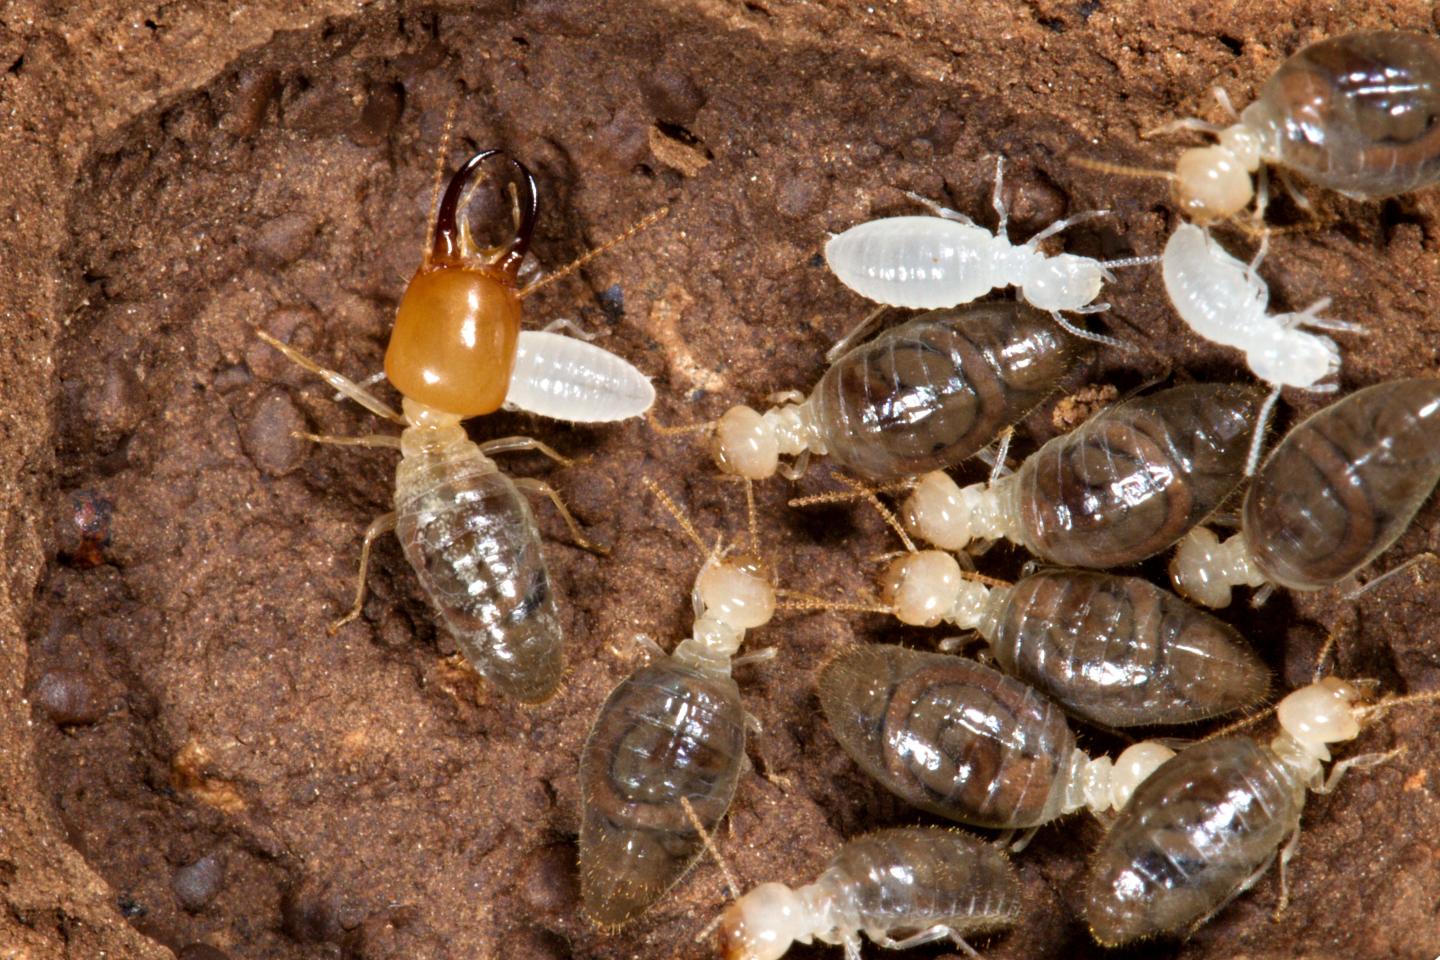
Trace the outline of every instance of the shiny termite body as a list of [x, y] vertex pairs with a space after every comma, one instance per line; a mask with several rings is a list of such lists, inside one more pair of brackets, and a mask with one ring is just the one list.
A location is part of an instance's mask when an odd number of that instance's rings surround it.
[[[790, 605], [810, 609], [852, 609], [891, 614], [905, 624], [926, 627], [948, 625], [979, 634], [999, 668], [1044, 692], [1072, 716], [1106, 729], [1196, 722], [1257, 705], [1270, 689], [1270, 671], [1231, 626], [1143, 579], [1085, 570], [1043, 569], [1010, 583], [968, 571], [950, 552], [917, 549], [895, 517], [872, 493], [867, 497], [903, 540], [907, 550], [889, 563], [881, 579], [881, 604], [836, 604], [809, 596]], [[940, 649], [953, 650], [965, 645], [965, 636], [942, 640]]]
[[998, 848], [959, 831], [929, 827], [880, 830], [848, 841], [814, 882], [794, 889], [776, 882], [758, 885], [728, 907], [720, 921], [721, 952], [725, 960], [779, 960], [794, 942], [843, 945], [846, 960], [860, 960], [861, 932], [886, 949], [903, 949], [947, 939], [971, 956], [978, 956], [965, 939], [1007, 929], [1019, 919], [1021, 890], [1013, 868]]
[[712, 446], [717, 465], [725, 472], [757, 481], [781, 471], [780, 456], [799, 457], [796, 473], [812, 454], [826, 455], [845, 469], [870, 480], [887, 480], [953, 465], [977, 453], [1050, 396], [1083, 354], [1085, 345], [1051, 323], [1045, 314], [1022, 303], [987, 303], [927, 312], [837, 355], [808, 397], [797, 394], [762, 414], [744, 404], [730, 408], [714, 426]]
[[[520, 331], [522, 297], [517, 278], [538, 214], [537, 185], [527, 168], [497, 149], [476, 153], [452, 177], [441, 199], [433, 227], [433, 241], [400, 302], [385, 358], [386, 376], [403, 397], [400, 413], [357, 384], [261, 332], [262, 339], [366, 409], [405, 428], [399, 436], [305, 437], [320, 442], [399, 449], [394, 511], [375, 519], [365, 534], [355, 603], [349, 613], [332, 625], [332, 632], [361, 613], [370, 548], [377, 537], [394, 530], [430, 601], [472, 666], [505, 694], [527, 704], [545, 701], [559, 688], [564, 667], [562, 627], [535, 519], [521, 491], [544, 494], [554, 502], [579, 542], [586, 543], [556, 492], [534, 479], [510, 480], [489, 457], [497, 453], [533, 449], [563, 463], [567, 461], [544, 444], [527, 436], [503, 438], [478, 445], [468, 438], [461, 421], [497, 410], [508, 402], [542, 414], [578, 421], [618, 420], [645, 413], [654, 397], [649, 381], [627, 362], [593, 345], [550, 334]], [[515, 171], [515, 234], [507, 243], [488, 249], [477, 247], [462, 212], [485, 162], [501, 159]]]
[[1298, 591], [1319, 591], [1355, 575], [1398, 539], [1440, 480], [1440, 379], [1416, 378], [1378, 384], [1352, 393], [1302, 421], [1276, 446], [1253, 479], [1243, 504], [1241, 532], [1222, 542], [1208, 528], [1195, 528], [1181, 542], [1171, 562], [1171, 576], [1178, 590], [1196, 602], [1213, 607], [1228, 605], [1233, 586], [1271, 584]]
[[1082, 570], [1043, 570], [1011, 584], [965, 575], [954, 558], [940, 551], [916, 551], [894, 561], [885, 576], [882, 595], [902, 621], [927, 627], [942, 623], [978, 632], [1000, 669], [1043, 691], [1074, 717], [1105, 728], [1198, 722], [1257, 705], [1269, 691], [1270, 675], [1266, 666], [1233, 628], [1143, 579]]
[[1084, 915], [1097, 942], [1116, 947], [1151, 937], [1183, 934], [1199, 926], [1256, 882], [1279, 856], [1282, 910], [1288, 898], [1284, 867], [1296, 850], [1307, 791], [1330, 792], [1348, 768], [1378, 764], [1399, 752], [1359, 755], [1339, 762], [1325, 775], [1331, 745], [1356, 738], [1367, 719], [1403, 703], [1434, 700], [1437, 694], [1418, 694], [1362, 705], [1358, 687], [1330, 676], [1286, 696], [1276, 710], [1281, 730], [1268, 744], [1244, 735], [1223, 737], [1186, 748], [1158, 768], [1136, 790], [1094, 852], [1085, 882]]
[[[1083, 165], [1122, 174], [1165, 177], [1173, 181], [1182, 212], [1200, 225], [1240, 214], [1257, 196], [1253, 175], [1263, 173], [1256, 213], [1261, 218], [1268, 195], [1263, 176], [1264, 163], [1277, 166], [1283, 181], [1291, 170], [1317, 185], [1354, 198], [1377, 199], [1421, 189], [1440, 180], [1440, 41], [1423, 34], [1399, 31], [1355, 32], [1311, 43], [1286, 59], [1266, 82], [1259, 96], [1226, 128], [1188, 118], [1167, 125], [1160, 130], [1193, 129], [1214, 135], [1218, 143], [1183, 151], [1173, 173], [1135, 169], [1087, 160], [1078, 161]], [[1228, 97], [1217, 91], [1227, 109]]]
[[1117, 758], [1091, 758], [1080, 750], [1059, 706], [1031, 686], [969, 659], [887, 645], [850, 647], [825, 666], [819, 680], [820, 703], [836, 739], [860, 768], [891, 792], [919, 808], [961, 823], [1004, 830], [1037, 827], [1065, 814], [1087, 808], [1098, 814], [1123, 807], [1137, 784], [1174, 752], [1150, 740], [1132, 745]]
[[672, 513], [706, 558], [692, 592], [696, 616], [691, 636], [631, 674], [611, 692], [594, 721], [583, 750], [580, 771], [582, 805], [579, 862], [581, 897], [590, 918], [606, 928], [617, 928], [640, 914], [682, 878], [705, 848], [706, 839], [727, 812], [745, 764], [745, 712], [730, 668], [747, 630], [767, 624], [776, 608], [775, 592], [766, 566], [753, 551], [733, 556], [707, 547], [670, 498], [652, 484], [650, 489]]
[[[905, 525], [914, 536], [947, 550], [961, 550], [978, 540], [1009, 539], [1049, 564], [1100, 569], [1136, 563], [1165, 550], [1213, 512], [1242, 481], [1248, 441], [1265, 393], [1257, 387], [1190, 383], [1112, 406], [1069, 433], [1053, 438], [1026, 459], [1014, 474], [961, 488], [942, 471], [922, 475], [902, 507]], [[837, 499], [829, 494], [792, 500], [795, 506]]]

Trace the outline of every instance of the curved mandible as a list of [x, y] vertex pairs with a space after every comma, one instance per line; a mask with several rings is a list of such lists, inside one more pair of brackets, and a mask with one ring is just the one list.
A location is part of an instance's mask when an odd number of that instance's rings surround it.
[[430, 255], [432, 260], [442, 261], [462, 259], [466, 254], [461, 245], [461, 233], [458, 222], [459, 206], [477, 177], [480, 166], [490, 158], [498, 156], [509, 162], [518, 175], [519, 195], [516, 210], [515, 237], [501, 247], [499, 253], [490, 265], [509, 274], [516, 273], [530, 243], [538, 214], [538, 186], [533, 175], [525, 165], [502, 149], [481, 150], [468, 159], [451, 178], [436, 213], [434, 241]]

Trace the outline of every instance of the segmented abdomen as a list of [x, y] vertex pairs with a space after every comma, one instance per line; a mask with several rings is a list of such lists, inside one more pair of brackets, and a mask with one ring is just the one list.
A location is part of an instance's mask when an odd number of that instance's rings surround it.
[[1075, 570], [1036, 573], [1017, 582], [995, 614], [989, 643], [999, 666], [1051, 696], [1071, 714], [1101, 726], [1118, 727], [1199, 721], [1258, 703], [1269, 689], [1269, 671], [1232, 627], [1142, 579]]
[[1053, 439], [1026, 460], [1011, 482], [1024, 545], [1038, 556], [1061, 565], [1103, 568], [1135, 563], [1166, 549], [1216, 509], [1241, 481], [1250, 439], [1265, 392], [1257, 387], [1198, 384], [1175, 387], [1110, 408], [1070, 433]]
[[1318, 590], [1335, 583], [1366, 566], [1402, 534], [1440, 479], [1440, 379], [1410, 379], [1379, 384], [1356, 392], [1314, 414], [1292, 430], [1256, 474], [1244, 505], [1244, 532], [1251, 555], [1269, 580], [1293, 590]]
[[707, 831], [713, 831], [728, 809], [737, 784], [744, 757], [744, 714], [736, 684], [728, 675], [699, 671], [667, 658], [633, 673], [612, 692], [594, 722], [582, 755], [580, 775], [583, 808], [579, 859], [582, 898], [588, 911], [600, 924], [619, 925], [638, 915], [682, 877], [702, 850], [704, 842], [680, 801], [685, 798]]
[[407, 456], [397, 469], [397, 536], [424, 589], [471, 665], [505, 694], [528, 704], [548, 699], [559, 687], [563, 671], [563, 633], [543, 554], [539, 531], [529, 505], [509, 479], [469, 441], [438, 452]]
[[1075, 741], [1062, 712], [1053, 702], [1025, 684], [965, 658], [912, 651], [897, 646], [877, 645], [852, 648], [828, 664], [820, 678], [820, 702], [838, 742], [863, 770], [888, 789], [918, 807], [963, 823], [996, 828], [1027, 827], [1044, 823], [1061, 813]]
[[1381, 197], [1408, 192], [1440, 180], [1440, 41], [1424, 34], [1396, 31], [1350, 33], [1313, 43], [1287, 59], [1268, 81], [1256, 102], [1245, 109], [1243, 121], [1261, 132], [1267, 158], [1286, 165], [1318, 185], [1354, 196]]
[[829, 368], [813, 392], [811, 402], [830, 457], [846, 468], [872, 480], [914, 475], [956, 464], [979, 450], [1041, 403], [1071, 368], [1082, 345], [1059, 328], [1048, 315], [1020, 303], [990, 303], [928, 313], [892, 329], [846, 353]]
[[997, 285], [992, 275], [996, 249], [1008, 249], [1008, 243], [997, 243], [995, 236], [984, 228], [938, 217], [904, 216], [867, 221], [830, 238], [825, 247], [826, 263], [841, 282], [865, 298], [896, 307], [927, 309], [950, 307], [977, 299]]
[[1180, 932], [1224, 903], [1277, 850], [1280, 843], [1299, 823], [1305, 788], [1269, 749], [1244, 736], [1215, 740], [1185, 749], [1144, 779], [1096, 849], [1087, 878], [1085, 914], [1096, 940], [1113, 947], [1155, 935]]
[[882, 931], [896, 940], [941, 923], [960, 935], [987, 933], [1012, 926], [1020, 914], [1020, 887], [1012, 865], [996, 846], [959, 831], [930, 827], [880, 830], [848, 841], [837, 853], [817, 883], [830, 890], [862, 929]]

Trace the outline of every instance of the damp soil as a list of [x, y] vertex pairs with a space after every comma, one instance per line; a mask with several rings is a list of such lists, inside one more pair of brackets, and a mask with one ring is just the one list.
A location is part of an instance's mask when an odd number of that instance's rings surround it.
[[[500, 699], [456, 662], [393, 538], [378, 542], [363, 616], [331, 637], [326, 626], [351, 600], [361, 532], [392, 496], [394, 454], [302, 444], [290, 431], [361, 434], [377, 425], [256, 340], [260, 328], [359, 378], [378, 369], [397, 299], [421, 252], [448, 108], [457, 105], [446, 161], [501, 145], [533, 167], [543, 191], [536, 260], [551, 271], [664, 205], [665, 219], [526, 301], [527, 323], [569, 318], [655, 378], [660, 422], [688, 424], [819, 378], [825, 348], [868, 310], [828, 275], [817, 253], [828, 231], [907, 209], [910, 189], [994, 224], [988, 201], [997, 156], [1006, 157], [1012, 234], [1020, 238], [1065, 214], [1106, 206], [1115, 213], [1067, 231], [1066, 249], [1107, 258], [1158, 251], [1177, 217], [1163, 181], [1109, 177], [1071, 163], [1076, 155], [1151, 167], [1172, 161], [1181, 138], [1142, 140], [1139, 133], [1181, 115], [1223, 119], [1206, 92], [1217, 82], [1246, 103], [1277, 63], [1305, 42], [1365, 26], [1435, 30], [1425, 3], [1215, 5], [1087, 3], [496, 2], [443, 6], [342, 3], [131, 7], [97, 0], [59, 8], [20, 0], [0, 15], [0, 159], [4, 159], [0, 376], [6, 574], [0, 599], [0, 957], [217, 960], [705, 957], [714, 946], [691, 941], [727, 899], [722, 872], [708, 859], [645, 917], [617, 933], [590, 926], [577, 902], [578, 754], [606, 692], [642, 661], [636, 633], [669, 646], [687, 633], [698, 554], [642, 486], [648, 476], [682, 503], [706, 540], [744, 535], [743, 499], [693, 436], [662, 436], [641, 421], [591, 430], [504, 413], [473, 422], [475, 439], [531, 433], [576, 459], [568, 470], [524, 454], [504, 466], [555, 485], [608, 557], [574, 547], [553, 511], [538, 510], [570, 640], [567, 682], [554, 700], [528, 709]], [[1433, 712], [1417, 707], [1366, 730], [1354, 752], [1404, 746], [1404, 755], [1311, 802], [1290, 876], [1292, 906], [1276, 921], [1273, 873], [1192, 936], [1122, 956], [1428, 958], [1440, 953], [1440, 803]], [[783, 613], [751, 637], [778, 657], [736, 672], [748, 708], [764, 725], [718, 844], [741, 883], [809, 881], [844, 838], [875, 827], [927, 822], [859, 773], [818, 717], [816, 669], [846, 644], [887, 640], [929, 648], [938, 636], [861, 615]], [[1440, 191], [1366, 204], [1314, 192], [1315, 220], [1282, 199], [1265, 271], [1278, 309], [1334, 297], [1333, 315], [1365, 323], [1368, 337], [1343, 336], [1345, 389], [1437, 370]], [[1339, 631], [1338, 670], [1399, 692], [1440, 688], [1440, 584], [1421, 568], [1350, 602], [1334, 591], [1227, 610], [1288, 687], [1306, 681], [1326, 633]], [[1105, 329], [1146, 346], [1143, 357], [1103, 350], [1019, 431], [1020, 456], [1104, 399], [1159, 378], [1246, 380], [1237, 356], [1190, 337], [1166, 305], [1157, 270], [1128, 269], [1108, 287]], [[891, 535], [867, 509], [791, 510], [787, 498], [837, 485], [823, 464], [795, 484], [778, 479], [757, 488], [761, 546], [785, 586], [839, 599], [868, 597]], [[1015, 861], [1024, 885], [1024, 921], [983, 945], [990, 959], [1100, 957], [1075, 913], [1080, 872], [1102, 827], [1080, 815], [1046, 827]], [[1440, 545], [1440, 509], [1431, 504], [1379, 567]], [[1014, 576], [1024, 558], [1001, 546], [979, 559], [986, 572]], [[1322, 396], [1287, 394], [1280, 427], [1319, 407]], [[1112, 750], [1117, 740], [1087, 732], [1084, 746]], [[1249, 252], [1254, 240], [1231, 230], [1224, 242]]]

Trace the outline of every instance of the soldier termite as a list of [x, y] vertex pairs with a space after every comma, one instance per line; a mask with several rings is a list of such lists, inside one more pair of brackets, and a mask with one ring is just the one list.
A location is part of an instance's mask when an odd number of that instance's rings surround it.
[[1245, 472], [1250, 476], [1258, 463], [1269, 415], [1284, 386], [1320, 392], [1334, 392], [1336, 384], [1319, 382], [1339, 372], [1339, 350], [1330, 338], [1300, 328], [1305, 327], [1359, 333], [1359, 326], [1318, 316], [1329, 303], [1328, 297], [1297, 313], [1267, 314], [1269, 288], [1256, 272], [1266, 248], [1265, 241], [1248, 267], [1229, 254], [1203, 228], [1182, 222], [1168, 241], [1161, 259], [1165, 288], [1177, 313], [1193, 331], [1213, 342], [1243, 350], [1252, 373], [1272, 387], [1255, 429]]
[[[553, 488], [534, 479], [511, 480], [497, 469], [490, 454], [532, 449], [563, 463], [568, 462], [545, 444], [528, 437], [508, 437], [477, 445], [469, 439], [460, 421], [515, 403], [542, 414], [586, 421], [618, 420], [645, 413], [654, 397], [648, 380], [627, 362], [595, 346], [551, 334], [520, 331], [521, 299], [533, 288], [517, 289], [516, 278], [536, 221], [539, 201], [535, 181], [523, 164], [499, 150], [485, 150], [473, 155], [451, 178], [436, 212], [431, 245], [401, 299], [384, 361], [387, 377], [404, 398], [399, 413], [361, 386], [260, 331], [262, 339], [366, 409], [406, 428], [399, 436], [338, 437], [302, 435], [317, 442], [398, 449], [403, 456], [396, 473], [395, 510], [376, 519], [365, 533], [355, 604], [332, 628], [332, 632], [361, 613], [370, 548], [377, 537], [394, 530], [428, 597], [471, 665], [507, 695], [530, 704], [548, 699], [560, 685], [563, 669], [562, 629], [533, 514], [520, 491], [549, 496], [582, 546], [586, 542]], [[484, 163], [494, 157], [507, 162], [515, 174], [515, 236], [496, 248], [478, 248], [463, 212]]]
[[1229, 604], [1232, 586], [1272, 584], [1299, 591], [1322, 590], [1357, 573], [1400, 537], [1440, 479], [1440, 379], [1407, 379], [1378, 384], [1355, 392], [1313, 414], [1295, 428], [1277, 445], [1255, 476], [1244, 500], [1241, 532], [1222, 543], [1209, 529], [1195, 528], [1181, 542], [1170, 564], [1176, 589], [1197, 602], [1216, 607]]
[[734, 556], [708, 548], [667, 494], [646, 482], [706, 557], [693, 591], [696, 614], [692, 636], [680, 642], [674, 651], [635, 671], [611, 692], [592, 725], [581, 759], [582, 822], [578, 857], [582, 899], [593, 920], [607, 927], [619, 927], [644, 911], [685, 875], [704, 848], [706, 834], [713, 831], [728, 809], [745, 762], [745, 714], [730, 667], [747, 630], [767, 624], [777, 604], [768, 569], [754, 552], [754, 513], [751, 505], [751, 551]]
[[781, 469], [780, 456], [798, 456], [796, 474], [812, 454], [829, 455], [843, 467], [871, 480], [889, 479], [956, 464], [985, 447], [1049, 396], [1083, 351], [1083, 345], [1050, 323], [1045, 315], [1021, 303], [989, 303], [925, 313], [836, 357], [808, 397], [797, 395], [762, 414], [743, 404], [730, 409], [712, 427], [715, 462], [726, 472], [751, 479], [766, 479]]
[[1377, 764], [1399, 752], [1360, 755], [1337, 763], [1326, 777], [1323, 764], [1330, 759], [1330, 745], [1355, 738], [1366, 721], [1400, 704], [1437, 699], [1436, 692], [1393, 698], [1362, 706], [1357, 686], [1330, 676], [1286, 696], [1276, 710], [1282, 731], [1265, 745], [1246, 735], [1220, 738], [1186, 748], [1152, 773], [1137, 789], [1096, 849], [1087, 874], [1083, 914], [1097, 942], [1112, 946], [1195, 929], [1256, 882], [1280, 855], [1281, 910], [1288, 899], [1284, 868], [1297, 849], [1300, 822], [1307, 791], [1330, 792], [1347, 769]]
[[902, 828], [876, 831], [846, 842], [814, 883], [793, 889], [777, 882], [757, 886], [728, 907], [720, 921], [721, 950], [725, 960], [779, 960], [794, 942], [844, 945], [846, 960], [860, 960], [861, 932], [883, 947], [899, 950], [947, 939], [973, 957], [977, 955], [964, 938], [1000, 931], [1012, 926], [1020, 916], [1020, 887], [1012, 866], [998, 848], [959, 831], [936, 828]]
[[916, 807], [961, 823], [1001, 829], [1034, 828], [1072, 811], [1087, 808], [1098, 814], [1124, 806], [1135, 786], [1174, 752], [1151, 740], [1131, 746], [1116, 759], [1091, 758], [1078, 748], [1062, 711], [1051, 699], [1023, 682], [964, 658], [883, 645], [850, 647], [824, 667], [819, 680], [820, 703], [838, 742], [857, 764], [884, 787]]
[[[1110, 407], [1073, 431], [1050, 440], [1024, 461], [1015, 474], [961, 488], [942, 471], [923, 475], [902, 507], [906, 526], [914, 536], [947, 550], [961, 550], [976, 540], [1006, 538], [1021, 545], [1046, 562], [1067, 566], [1106, 568], [1138, 562], [1166, 549], [1211, 514], [1242, 480], [1248, 437], [1265, 393], [1256, 387], [1194, 384], [1175, 387]], [[828, 494], [791, 501], [799, 506], [838, 498]]]
[[[1293, 171], [1318, 185], [1354, 198], [1381, 198], [1417, 190], [1440, 180], [1440, 41], [1422, 34], [1397, 31], [1356, 32], [1312, 43], [1286, 59], [1265, 84], [1259, 97], [1226, 128], [1189, 118], [1168, 124], [1156, 132], [1180, 129], [1199, 130], [1216, 136], [1218, 143], [1183, 151], [1172, 173], [1131, 168], [1089, 160], [1078, 160], [1082, 165], [1119, 174], [1164, 177], [1173, 181], [1184, 214], [1201, 224], [1237, 215], [1257, 197], [1252, 175], [1262, 173], [1256, 216], [1262, 218], [1267, 197], [1263, 164], [1275, 164], [1286, 184], [1287, 171]], [[1234, 114], [1222, 89], [1216, 89], [1217, 99]]]
[[1072, 335], [1131, 350], [1128, 344], [1075, 327], [1062, 317], [1062, 311], [1085, 314], [1108, 310], [1108, 304], [1095, 303], [1105, 280], [1113, 279], [1108, 268], [1154, 263], [1154, 256], [1102, 261], [1071, 254], [1045, 255], [1038, 244], [1083, 220], [1105, 215], [1108, 211], [1091, 211], [1055, 222], [1018, 246], [1007, 237], [1008, 214], [1002, 198], [1003, 158], [998, 158], [992, 201], [999, 220], [994, 233], [974, 223], [968, 216], [910, 195], [930, 207], [936, 216], [901, 216], [868, 221], [831, 237], [824, 248], [827, 264], [840, 281], [863, 297], [890, 306], [927, 309], [949, 307], [973, 301], [996, 288], [1014, 285], [1021, 300], [1043, 311]]

